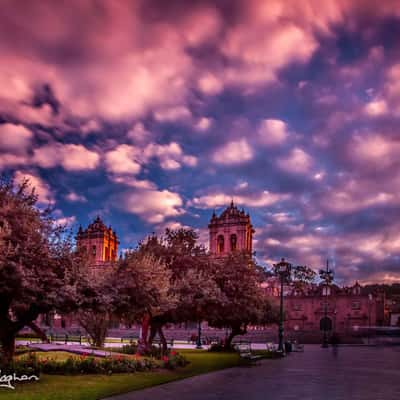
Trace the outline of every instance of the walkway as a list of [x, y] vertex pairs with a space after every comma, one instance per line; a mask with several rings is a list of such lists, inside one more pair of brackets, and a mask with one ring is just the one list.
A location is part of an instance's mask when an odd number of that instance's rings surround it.
[[109, 351], [98, 350], [90, 349], [88, 346], [76, 344], [70, 344], [48, 343], [34, 343], [30, 344], [27, 344], [27, 347], [37, 350], [46, 351], [44, 352], [51, 351], [64, 351], [69, 352], [74, 354], [87, 355], [91, 355], [99, 357], [106, 357], [110, 355]]
[[344, 347], [339, 349], [336, 356], [331, 349], [322, 349], [318, 346], [306, 346], [305, 353], [294, 353], [284, 359], [274, 360], [265, 360], [258, 366], [229, 369], [163, 385], [140, 391], [112, 397], [107, 400], [262, 400], [295, 400], [299, 399], [310, 400], [400, 400], [400, 348], [356, 347]]

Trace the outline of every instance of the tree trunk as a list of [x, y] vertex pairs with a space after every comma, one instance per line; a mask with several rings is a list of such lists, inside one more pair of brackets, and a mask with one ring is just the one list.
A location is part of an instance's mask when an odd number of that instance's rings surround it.
[[26, 325], [31, 328], [45, 343], [49, 343], [47, 336], [43, 330], [33, 322], [31, 322]]
[[151, 324], [150, 327], [150, 334], [148, 342], [148, 348], [150, 349], [152, 345], [152, 344], [157, 332], [157, 329], [155, 325], [153, 324]]
[[225, 347], [227, 350], [231, 349], [232, 343], [233, 338], [238, 335], [242, 335], [246, 333], [248, 329], [244, 328], [243, 329], [239, 326], [234, 326], [236, 327], [231, 327], [231, 331], [225, 343]]
[[1, 337], [1, 343], [2, 349], [1, 347], [2, 353], [2, 358], [5, 363], [5, 364], [9, 364], [12, 360], [15, 352], [15, 334], [9, 334], [9, 335]]
[[168, 353], [168, 348], [166, 339], [162, 330], [162, 326], [161, 324], [158, 328], [158, 332], [160, 339], [160, 341], [162, 345], [162, 354], [165, 355]]
[[150, 323], [150, 315], [146, 314], [143, 318], [142, 320], [141, 327], [141, 336], [139, 339], [138, 344], [138, 348], [137, 350], [138, 354], [143, 354], [147, 352], [149, 348], [148, 339]]

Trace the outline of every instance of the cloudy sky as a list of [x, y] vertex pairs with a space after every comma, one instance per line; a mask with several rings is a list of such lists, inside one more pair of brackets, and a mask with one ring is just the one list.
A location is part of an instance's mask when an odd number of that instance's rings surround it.
[[313, 0], [139, 1], [2, 1], [0, 14], [0, 170], [18, 181], [27, 176], [36, 187], [42, 204], [54, 205], [56, 218], [75, 227], [88, 224], [98, 213], [119, 232], [122, 249], [133, 245], [150, 232], [161, 232], [167, 227], [191, 226], [198, 229], [202, 241], [207, 241], [207, 223], [214, 208], [221, 212], [231, 199], [250, 212], [255, 229], [257, 258], [266, 265], [283, 256], [295, 263], [319, 268], [328, 256], [335, 264], [337, 278], [346, 281], [394, 281], [400, 279], [400, 6], [398, 1]]

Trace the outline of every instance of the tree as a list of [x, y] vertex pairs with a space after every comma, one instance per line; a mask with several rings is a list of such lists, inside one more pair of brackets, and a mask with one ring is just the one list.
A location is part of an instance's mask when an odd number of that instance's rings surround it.
[[230, 328], [230, 332], [225, 344], [226, 348], [230, 349], [233, 338], [237, 335], [242, 335], [247, 333], [248, 324], [269, 323], [269, 313], [271, 309], [270, 305], [260, 285], [262, 280], [263, 274], [261, 268], [257, 266], [252, 258], [247, 253], [235, 253], [220, 259], [215, 259], [213, 263], [215, 267], [213, 276], [220, 291], [220, 295], [213, 310], [209, 314], [207, 318], [209, 325], [218, 328]]
[[111, 265], [108, 269], [99, 274], [96, 270], [90, 271], [82, 277], [84, 281], [80, 286], [80, 300], [77, 316], [79, 323], [85, 330], [89, 336], [92, 344], [97, 347], [103, 347], [108, 332], [109, 326], [115, 311], [115, 304], [114, 299], [116, 295], [115, 288], [113, 284], [113, 277], [115, 274], [115, 266]]
[[[113, 277], [113, 285], [116, 290], [113, 305], [116, 315], [128, 322], [143, 320], [148, 321], [164, 314], [174, 306], [175, 302], [175, 298], [171, 288], [171, 274], [164, 261], [159, 257], [154, 254], [148, 253], [141, 250], [126, 252], [123, 259], [119, 261], [117, 270]], [[147, 350], [148, 345], [147, 338], [147, 332], [142, 336], [146, 339], [144, 343], [141, 343], [143, 351]], [[160, 339], [166, 344], [165, 338], [160, 331]], [[146, 325], [145, 330], [149, 327]]]
[[16, 335], [24, 326], [33, 322], [40, 315], [54, 309], [62, 311], [71, 310], [76, 303], [78, 278], [81, 261], [79, 257], [73, 250], [73, 245], [70, 237], [65, 235], [64, 230], [55, 224], [48, 209], [42, 210], [36, 207], [37, 197], [35, 192], [26, 181], [17, 187], [12, 181], [1, 181], [0, 186], [0, 297], [0, 341], [2, 345], [2, 356], [7, 363], [13, 358]]
[[197, 244], [197, 234], [191, 229], [181, 229], [174, 230], [167, 229], [163, 237], [152, 236], [139, 245], [139, 252], [157, 257], [164, 263], [170, 274], [169, 298], [174, 299], [166, 304], [156, 313], [147, 314], [142, 325], [142, 341], [150, 347], [157, 332], [162, 343], [163, 352], [167, 352], [167, 345], [163, 332], [163, 326], [168, 323], [177, 323], [189, 321], [199, 321], [204, 318], [212, 304], [213, 293], [217, 288], [209, 273], [209, 260], [205, 248]]
[[293, 267], [291, 273], [291, 279], [293, 283], [297, 286], [302, 286], [310, 284], [315, 283], [316, 277], [317, 277], [317, 273], [312, 269], [307, 266], [298, 265], [298, 266]]

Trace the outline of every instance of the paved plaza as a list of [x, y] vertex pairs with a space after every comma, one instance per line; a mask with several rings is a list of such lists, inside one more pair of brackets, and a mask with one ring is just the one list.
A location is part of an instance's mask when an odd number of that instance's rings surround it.
[[400, 400], [400, 347], [340, 347], [336, 355], [331, 349], [322, 349], [318, 346], [306, 346], [304, 353], [293, 353], [284, 359], [274, 360], [264, 360], [259, 365], [250, 367], [233, 368], [174, 382], [156, 387], [113, 397], [107, 400], [244, 400], [268, 399], [275, 400], [296, 400], [300, 399], [313, 400]]

